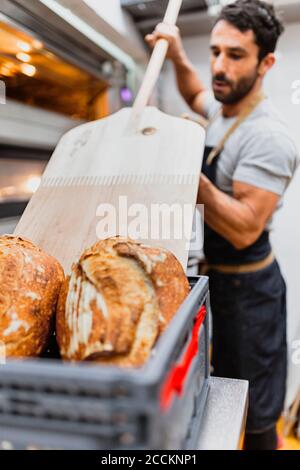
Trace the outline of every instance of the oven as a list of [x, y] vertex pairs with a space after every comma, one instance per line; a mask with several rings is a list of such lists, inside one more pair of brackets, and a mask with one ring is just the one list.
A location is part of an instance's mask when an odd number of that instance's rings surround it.
[[118, 74], [125, 75], [122, 64], [116, 64], [115, 60], [99, 47], [37, 0], [26, 1], [1, 0], [0, 9], [0, 234], [12, 232], [20, 216], [23, 212], [31, 196], [37, 188], [46, 165], [59, 139], [66, 131], [84, 122], [104, 117], [110, 113], [109, 98], [113, 81], [106, 71], [118, 70]]

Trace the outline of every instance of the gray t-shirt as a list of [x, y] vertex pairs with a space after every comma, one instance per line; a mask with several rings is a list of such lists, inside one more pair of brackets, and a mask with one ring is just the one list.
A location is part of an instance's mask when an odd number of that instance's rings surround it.
[[[243, 182], [283, 196], [299, 164], [299, 158], [296, 146], [290, 135], [286, 124], [269, 100], [265, 98], [248, 117], [234, 132], [227, 141], [218, 159], [216, 182], [217, 187], [227, 194], [232, 195], [232, 186], [233, 180]], [[216, 147], [236, 118], [225, 118], [220, 114], [207, 129], [206, 146]], [[221, 105], [214, 98], [213, 93], [207, 92], [205, 103], [205, 112], [208, 119], [212, 118], [218, 111]], [[271, 219], [266, 228], [271, 229]], [[281, 206], [282, 202], [280, 198], [277, 210]]]

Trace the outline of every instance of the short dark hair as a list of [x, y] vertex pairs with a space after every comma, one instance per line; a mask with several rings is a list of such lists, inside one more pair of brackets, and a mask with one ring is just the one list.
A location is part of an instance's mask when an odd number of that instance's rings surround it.
[[256, 39], [256, 43], [259, 47], [259, 62], [269, 53], [275, 51], [278, 39], [284, 30], [284, 27], [281, 21], [276, 15], [274, 7], [270, 4], [260, 0], [237, 0], [236, 2], [228, 4], [223, 8], [215, 22], [215, 24], [221, 20], [224, 20], [234, 26], [242, 32], [249, 30], [253, 31]]

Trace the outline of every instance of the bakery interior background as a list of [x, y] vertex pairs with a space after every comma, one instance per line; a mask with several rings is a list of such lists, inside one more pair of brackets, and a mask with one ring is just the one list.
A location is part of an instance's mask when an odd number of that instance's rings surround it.
[[[157, 19], [142, 6], [122, 9], [121, 2], [117, 0], [107, 2], [94, 0], [30, 0], [26, 1], [5, 1], [0, 8], [0, 78], [5, 87], [1, 86], [0, 123], [0, 233], [11, 233], [30, 198], [39, 185], [41, 176], [54, 148], [62, 135], [69, 129], [83, 122], [104, 117], [117, 110], [132, 103], [132, 96], [138, 84], [147, 59], [147, 50], [141, 37], [153, 28]], [[299, 355], [295, 354], [300, 342], [298, 259], [300, 259], [300, 222], [298, 202], [300, 198], [300, 175], [299, 170], [285, 197], [285, 209], [276, 216], [273, 244], [287, 281], [288, 292], [289, 381], [288, 385], [287, 404], [292, 402], [300, 385]], [[266, 80], [266, 90], [287, 121], [300, 150], [299, 118], [300, 114], [300, 53], [299, 46], [300, 24], [300, 2], [296, 0], [274, 0], [274, 4], [282, 11], [286, 24], [286, 30], [280, 42], [277, 54], [278, 63]], [[183, 12], [179, 25], [183, 34], [185, 48], [207, 84], [209, 85], [208, 48], [210, 21], [218, 7], [218, 1], [195, 1], [196, 10]], [[153, 100], [166, 112], [177, 116], [188, 110], [176, 90], [171, 64], [166, 64]], [[38, 16], [45, 5], [53, 9], [53, 16], [42, 18]], [[2, 96], [5, 90], [6, 100]], [[68, 9], [71, 5], [73, 14]]]

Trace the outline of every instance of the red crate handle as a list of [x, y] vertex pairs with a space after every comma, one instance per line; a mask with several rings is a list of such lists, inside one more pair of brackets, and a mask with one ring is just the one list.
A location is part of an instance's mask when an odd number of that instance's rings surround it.
[[162, 387], [160, 397], [160, 402], [161, 408], [165, 411], [170, 407], [174, 393], [181, 395], [183, 390], [186, 379], [192, 362], [199, 350], [199, 332], [201, 325], [202, 325], [206, 315], [206, 310], [205, 306], [202, 306], [199, 311], [196, 317], [195, 324], [193, 328], [191, 340], [188, 345], [181, 362], [175, 365], [169, 373]]

